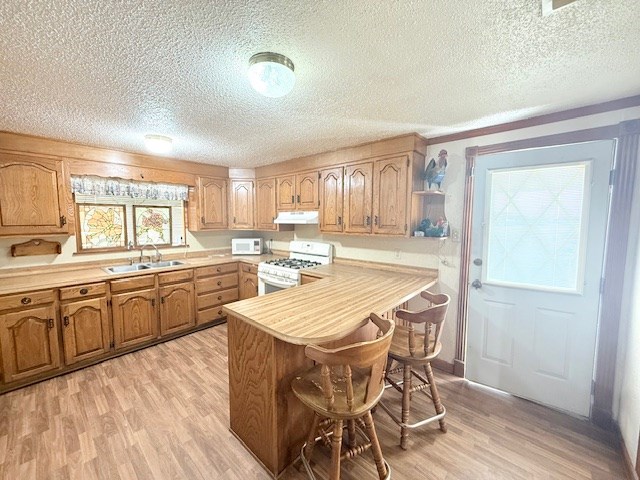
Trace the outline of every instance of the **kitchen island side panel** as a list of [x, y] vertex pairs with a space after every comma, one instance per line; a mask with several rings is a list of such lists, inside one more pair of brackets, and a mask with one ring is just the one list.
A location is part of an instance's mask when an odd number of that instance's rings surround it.
[[312, 415], [294, 396], [290, 388], [290, 382], [295, 374], [310, 367], [313, 363], [304, 356], [304, 346], [294, 345], [281, 341], [237, 318], [230, 315], [227, 320], [228, 324], [230, 428], [271, 474], [277, 476], [295, 459], [303, 442], [311, 421]]

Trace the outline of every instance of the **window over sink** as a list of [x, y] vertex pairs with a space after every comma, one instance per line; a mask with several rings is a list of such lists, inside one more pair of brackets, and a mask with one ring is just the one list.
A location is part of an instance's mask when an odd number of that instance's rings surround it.
[[185, 200], [188, 194], [188, 187], [180, 185], [165, 185], [96, 177], [72, 177], [72, 187], [77, 212], [76, 235], [78, 252], [92, 252], [121, 251], [130, 246], [137, 247], [147, 244], [153, 244], [159, 247], [176, 246], [183, 245], [185, 237]]

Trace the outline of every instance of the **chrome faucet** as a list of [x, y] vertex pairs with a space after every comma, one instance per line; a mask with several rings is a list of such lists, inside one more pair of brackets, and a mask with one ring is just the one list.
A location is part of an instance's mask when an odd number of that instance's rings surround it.
[[[155, 249], [156, 253], [156, 257], [155, 262], [159, 262], [162, 260], [162, 256], [157, 247], [153, 242], [149, 243], [146, 243], [140, 247], [140, 263], [144, 262], [143, 261], [143, 252], [145, 247], [150, 246], [151, 246]], [[149, 258], [152, 262], [153, 261], [151, 257], [150, 255]]]

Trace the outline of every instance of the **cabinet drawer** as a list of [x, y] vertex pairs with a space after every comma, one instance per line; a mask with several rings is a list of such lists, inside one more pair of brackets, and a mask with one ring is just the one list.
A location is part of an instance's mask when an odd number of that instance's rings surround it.
[[184, 282], [193, 280], [193, 270], [189, 269], [190, 270], [183, 270], [172, 272], [162, 273], [158, 274], [159, 285], [163, 285], [173, 283]]
[[197, 325], [202, 325], [202, 324], [210, 322], [224, 318], [227, 316], [223, 313], [222, 306], [218, 306], [204, 310], [198, 311], [197, 316]]
[[5, 310], [17, 308], [23, 308], [26, 306], [30, 306], [42, 304], [51, 303], [55, 300], [55, 294], [53, 290], [47, 290], [49, 291], [29, 292], [21, 294], [0, 297], [0, 310]]
[[113, 293], [129, 290], [147, 288], [153, 288], [155, 285], [155, 280], [154, 275], [144, 275], [135, 277], [118, 280], [110, 281], [111, 289], [112, 294]]
[[239, 296], [238, 288], [232, 288], [232, 289], [209, 293], [197, 296], [197, 301], [198, 309], [200, 310], [232, 302], [238, 300]]
[[257, 265], [241, 263], [241, 270], [246, 273], [257, 274], [258, 269]]
[[205, 267], [201, 267], [196, 270], [196, 275], [198, 278], [212, 276], [217, 275], [234, 272], [237, 272], [238, 266], [237, 262], [232, 262], [234, 263], [229, 263], [211, 266]]
[[69, 299], [87, 297], [101, 295], [106, 295], [106, 285], [103, 281], [102, 283], [89, 284], [70, 287], [60, 288], [60, 300], [65, 300]]
[[197, 290], [198, 294], [227, 289], [238, 285], [238, 278], [237, 273], [233, 273], [209, 278], [197, 279]]

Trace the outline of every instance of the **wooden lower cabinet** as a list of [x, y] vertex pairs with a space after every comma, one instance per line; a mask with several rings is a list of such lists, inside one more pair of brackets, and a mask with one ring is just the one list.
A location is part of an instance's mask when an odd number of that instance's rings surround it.
[[112, 295], [112, 312], [114, 332], [114, 341], [116, 349], [126, 348], [153, 340], [158, 337], [158, 319], [156, 305], [156, 288]]
[[258, 295], [258, 289], [257, 266], [242, 264], [240, 269], [239, 290], [239, 299], [242, 300], [255, 297]]
[[23, 310], [15, 312], [0, 314], [0, 344], [2, 359], [4, 382], [8, 383], [26, 379], [33, 376], [60, 368], [60, 355], [57, 328], [57, 317], [54, 305], [48, 305]]
[[72, 302], [61, 306], [61, 311], [63, 320], [62, 329], [65, 364], [70, 365], [85, 360], [100, 356], [109, 352], [110, 348], [110, 337], [109, 318], [106, 298], [102, 297]]
[[178, 284], [160, 287], [159, 291], [160, 303], [160, 331], [162, 336], [169, 334], [176, 333], [191, 328], [195, 326], [195, 309], [194, 286], [192, 282], [186, 282]]

